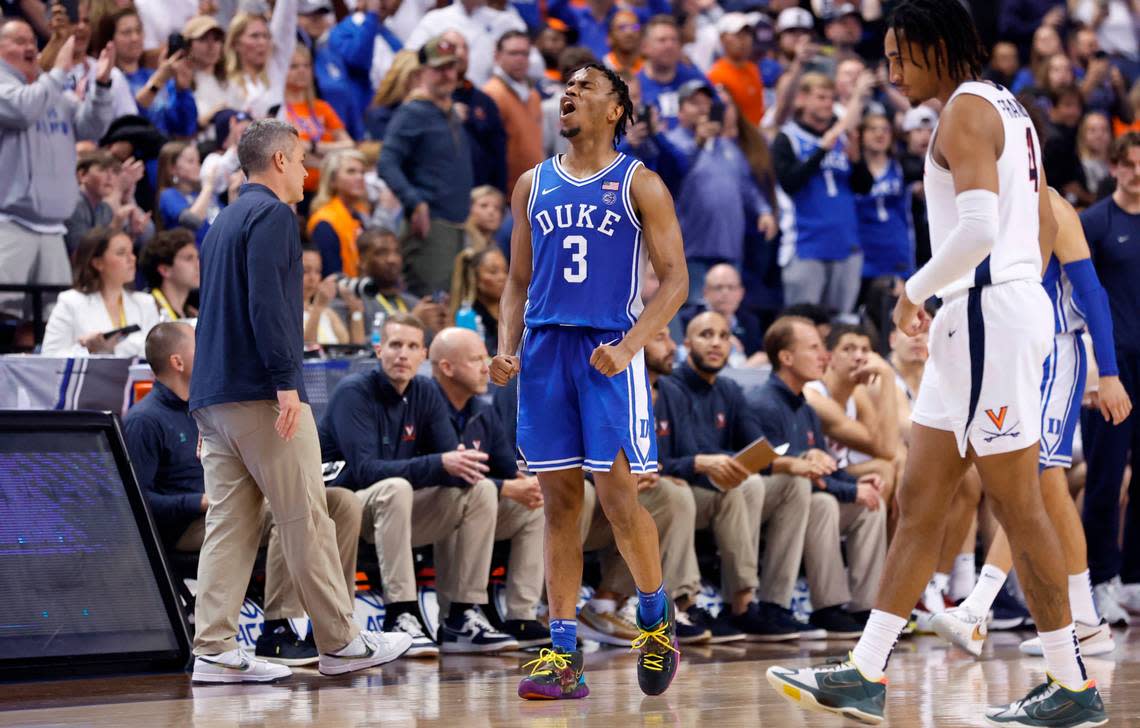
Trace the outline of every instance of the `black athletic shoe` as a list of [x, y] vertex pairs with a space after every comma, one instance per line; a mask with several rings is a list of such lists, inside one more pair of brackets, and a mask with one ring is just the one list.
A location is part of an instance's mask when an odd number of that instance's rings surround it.
[[708, 611], [693, 604], [686, 611], [692, 623], [707, 628], [711, 634], [710, 644], [720, 644], [744, 640], [747, 636], [737, 628], [733, 626], [729, 618], [729, 611], [727, 607], [723, 608], [715, 619]]
[[309, 665], [318, 662], [319, 654], [314, 643], [308, 642], [298, 637], [291, 627], [286, 625], [277, 627], [270, 631], [263, 632], [257, 639], [255, 650], [255, 656], [277, 664], [289, 666]]
[[825, 630], [827, 639], [854, 639], [859, 637], [863, 630], [863, 625], [853, 616], [839, 606], [833, 606], [814, 611], [809, 618], [809, 625]]
[[637, 662], [637, 672], [640, 689], [647, 695], [660, 695], [667, 689], [676, 674], [680, 659], [676, 634], [675, 607], [672, 600], [666, 599], [666, 613], [659, 622], [649, 627], [642, 624], [640, 614], [636, 618], [636, 624], [640, 634], [631, 642], [631, 648], [640, 652]]
[[550, 646], [550, 631], [535, 620], [506, 620], [503, 624], [503, 632], [514, 638], [517, 642], [520, 649]]
[[743, 614], [734, 615], [730, 618], [732, 626], [745, 634], [747, 639], [751, 641], [772, 642], [786, 641], [799, 639], [801, 635], [800, 628], [783, 619], [777, 608], [773, 605], [752, 603]]

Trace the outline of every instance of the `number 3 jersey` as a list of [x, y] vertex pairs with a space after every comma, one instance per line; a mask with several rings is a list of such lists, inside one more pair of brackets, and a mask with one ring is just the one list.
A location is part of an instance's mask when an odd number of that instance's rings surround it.
[[524, 320], [529, 329], [556, 325], [585, 327], [609, 331], [629, 331], [642, 311], [641, 288], [647, 260], [640, 221], [634, 211], [631, 186], [634, 174], [641, 162], [620, 152], [607, 167], [585, 179], [574, 178], [562, 166], [558, 155], [535, 166], [527, 212], [532, 232], [532, 274]]
[[[974, 287], [1023, 279], [1040, 280], [1042, 264], [1039, 242], [1039, 195], [1048, 193], [1040, 184], [1041, 148], [1029, 115], [1017, 99], [1005, 88], [988, 82], [969, 81], [958, 86], [947, 105], [965, 93], [983, 98], [994, 107], [1003, 125], [1004, 143], [1001, 155], [997, 160], [999, 209], [998, 234], [990, 255], [976, 268], [938, 292], [940, 298]], [[924, 167], [924, 181], [932, 252], [936, 253], [958, 223], [955, 189], [952, 174], [933, 159], [939, 129], [936, 125]]]

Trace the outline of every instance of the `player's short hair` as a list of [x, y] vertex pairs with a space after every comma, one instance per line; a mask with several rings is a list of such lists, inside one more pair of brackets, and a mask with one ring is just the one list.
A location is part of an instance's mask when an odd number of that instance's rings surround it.
[[361, 257], [382, 239], [387, 237], [396, 238], [396, 233], [390, 229], [385, 227], [376, 227], [374, 228], [368, 228], [362, 231], [357, 238], [356, 242], [358, 253]]
[[805, 317], [792, 315], [784, 315], [773, 322], [765, 333], [763, 341], [763, 347], [774, 372], [780, 370], [781, 366], [779, 359], [779, 353], [791, 348], [795, 340], [795, 325], [800, 324], [814, 328], [815, 324], [809, 319]]
[[93, 167], [98, 167], [104, 169], [109, 169], [114, 168], [117, 164], [117, 160], [108, 152], [104, 150], [93, 150], [95, 151], [85, 152], [79, 155], [76, 166], [76, 170], [77, 174], [82, 174], [87, 172]]
[[627, 123], [632, 117], [634, 112], [628, 86], [622, 78], [613, 70], [596, 62], [583, 65], [580, 69], [595, 69], [608, 79], [614, 92], [617, 96], [619, 105], [623, 112], [615, 124], [613, 143], [615, 150], [625, 133]]
[[496, 42], [496, 52], [502, 52], [504, 44], [508, 41], [513, 39], [520, 38], [527, 40], [528, 44], [532, 40], [526, 32], [515, 29], [511, 29], [502, 34]]
[[426, 337], [427, 331], [427, 327], [420, 318], [410, 313], [398, 312], [387, 317], [384, 322], [383, 327], [385, 333], [389, 325], [398, 325], [410, 327], [420, 330]]
[[157, 289], [161, 287], [163, 279], [157, 268], [161, 265], [172, 265], [177, 254], [186, 246], [195, 244], [194, 234], [186, 228], [178, 227], [158, 233], [142, 250], [139, 265], [147, 285], [150, 289]]
[[287, 157], [293, 153], [294, 140], [300, 137], [297, 129], [290, 123], [276, 119], [260, 119], [250, 124], [239, 138], [238, 151], [239, 164], [247, 177], [266, 171], [270, 167], [274, 154], [279, 151], [285, 153]]
[[147, 335], [145, 342], [145, 357], [155, 377], [165, 374], [169, 366], [169, 358], [183, 345], [185, 338], [194, 336], [194, 328], [183, 322], [163, 322], [154, 326]]
[[1130, 131], [1115, 139], [1111, 147], [1109, 158], [1110, 164], [1117, 165], [1125, 161], [1131, 149], [1135, 147], [1140, 147], [1140, 132]]
[[671, 28], [678, 33], [680, 32], [680, 26], [675, 17], [668, 14], [658, 14], [651, 17], [645, 24], [643, 28], [643, 33], [647, 36], [652, 29], [659, 26], [666, 26]]
[[935, 74], [956, 79], [980, 77], [987, 60], [987, 53], [982, 44], [970, 13], [959, 0], [901, 0], [889, 15], [887, 25], [900, 40], [915, 44], [921, 48], [924, 66], [930, 67], [932, 56]]
[[1074, 84], [1066, 84], [1049, 90], [1048, 96], [1051, 106], [1055, 107], [1064, 100], [1070, 98], [1075, 98], [1082, 108], [1082, 115], [1084, 108], [1084, 98], [1079, 88]]
[[877, 350], [877, 337], [874, 330], [868, 325], [860, 324], [843, 323], [832, 326], [825, 340], [825, 345], [828, 351], [833, 351], [839, 344], [842, 338], [847, 335], [852, 335], [866, 338], [870, 341], [870, 346], [873, 350]]
[[834, 92], [836, 88], [835, 80], [825, 74], [817, 72], [807, 72], [801, 78], [797, 90], [801, 93], [809, 93], [818, 90], [829, 90]]

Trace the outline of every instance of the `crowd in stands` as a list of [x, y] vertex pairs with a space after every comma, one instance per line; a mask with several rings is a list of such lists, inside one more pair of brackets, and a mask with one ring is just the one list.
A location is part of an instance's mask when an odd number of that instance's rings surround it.
[[[35, 343], [23, 294], [0, 293], [4, 348], [60, 356], [145, 357], [158, 382], [124, 420], [132, 459], [167, 547], [190, 552], [201, 546], [206, 500], [187, 407], [202, 239], [244, 181], [235, 146], [251, 120], [275, 116], [294, 125], [307, 148], [305, 198], [296, 208], [303, 236], [303, 340], [313, 356], [376, 355], [376, 369], [340, 381], [319, 424], [323, 459], [338, 466], [327, 493], [349, 590], [353, 585], [359, 538], [377, 549], [388, 629], [412, 633], [414, 655], [490, 651], [544, 642], [537, 612], [542, 595], [542, 492], [514, 458], [514, 392], [488, 389], [487, 359], [497, 351], [499, 304], [509, 266], [510, 196], [520, 174], [568, 146], [557, 130], [562, 84], [585, 63], [604, 63], [627, 82], [636, 112], [617, 148], [659, 174], [674, 197], [690, 276], [689, 301], [645, 350], [654, 396], [661, 473], [641, 478], [641, 497], [660, 532], [664, 579], [677, 605], [682, 642], [858, 635], [872, 605], [898, 503], [894, 496], [906, 459], [910, 411], [928, 352], [926, 341], [891, 331], [889, 315], [904, 280], [931, 255], [921, 175], [940, 111], [936, 102], [914, 108], [889, 84], [881, 50], [890, 0], [676, 0], [460, 0], [437, 7], [434, 0], [80, 0], [73, 4], [3, 0], [0, 58], [0, 284], [64, 287]], [[1124, 0], [970, 2], [992, 49], [986, 79], [1010, 88], [1039, 121], [1048, 182], [1080, 210], [1112, 195], [1140, 144], [1140, 8]], [[589, 635], [615, 645], [635, 637], [633, 584], [588, 481], [582, 543], [600, 556], [602, 580], [580, 617]], [[287, 622], [300, 607], [269, 524], [265, 651], [306, 650]], [[978, 492], [963, 487], [960, 506], [969, 536], [949, 545], [924, 610], [965, 595], [972, 582]], [[433, 544], [442, 628], [426, 636], [418, 611], [412, 547]], [[494, 542], [509, 541], [506, 612], [493, 621], [483, 611]], [[763, 474], [747, 473], [730, 455], [762, 436], [790, 448]], [[714, 616], [697, 597], [714, 573], [725, 608]], [[802, 566], [813, 611], [806, 621], [792, 607]], [[1113, 596], [1140, 609], [1140, 594]], [[712, 550], [696, 534], [711, 531]]]

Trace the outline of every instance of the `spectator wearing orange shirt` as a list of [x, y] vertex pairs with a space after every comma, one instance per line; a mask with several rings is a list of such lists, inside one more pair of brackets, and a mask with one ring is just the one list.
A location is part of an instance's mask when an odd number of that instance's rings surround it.
[[517, 179], [525, 172], [543, 161], [541, 98], [528, 79], [530, 40], [526, 33], [512, 30], [503, 34], [496, 45], [494, 74], [482, 90], [493, 99], [499, 111], [507, 136], [507, 169], [506, 190], [513, 190]]
[[759, 18], [759, 13], [749, 14], [733, 12], [723, 15], [717, 23], [717, 28], [725, 54], [710, 69], [708, 77], [713, 84], [722, 87], [729, 93], [742, 115], [754, 126], [758, 126], [764, 114], [764, 86], [758, 66], [752, 59], [755, 25]]
[[643, 59], [641, 54], [642, 28], [639, 18], [634, 12], [627, 10], [620, 10], [611, 17], [609, 28], [609, 43], [611, 51], [604, 56], [605, 65], [620, 74], [636, 74], [642, 69]]
[[305, 160], [308, 173], [304, 186], [307, 199], [318, 190], [320, 179], [320, 167], [323, 156], [333, 151], [353, 147], [353, 142], [346, 130], [343, 122], [331, 106], [323, 100], [316, 98], [311, 54], [304, 45], [298, 44], [293, 54], [286, 78], [285, 101], [283, 112], [285, 119], [297, 129], [301, 140], [309, 146]]

